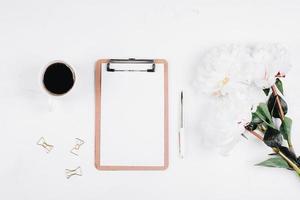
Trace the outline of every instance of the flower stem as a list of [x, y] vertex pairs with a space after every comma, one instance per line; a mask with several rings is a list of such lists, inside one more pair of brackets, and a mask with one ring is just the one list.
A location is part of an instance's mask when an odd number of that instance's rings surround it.
[[[284, 159], [296, 172], [300, 177], [300, 171], [299, 167], [286, 156], [278, 149], [276, 148], [272, 148], [275, 153], [276, 153]], [[248, 131], [260, 140], [263, 141], [263, 137], [255, 132], [256, 131], [246, 130]]]
[[[272, 92], [275, 97], [275, 101], [277, 106], [279, 110], [279, 114], [282, 124], [283, 122], [285, 117], [283, 109], [281, 105], [280, 99], [277, 92], [277, 88], [276, 85], [274, 85], [272, 87], [271, 86]], [[288, 142], [288, 145], [291, 152], [295, 153], [291, 140], [290, 139], [286, 142]]]
[[287, 163], [288, 161], [288, 163], [296, 172], [300, 177], [300, 170], [297, 165], [293, 162], [287, 157], [279, 150], [275, 148], [272, 148], [274, 152], [281, 156]]
[[272, 92], [275, 97], [275, 101], [277, 106], [279, 110], [279, 114], [281, 121], [283, 121], [285, 116], [284, 115], [283, 108], [282, 108], [278, 93], [277, 94], [276, 86], [274, 85], [272, 87], [271, 86]]
[[259, 140], [263, 141], [263, 137], [254, 131], [248, 130], [246, 131], [248, 131], [253, 135], [259, 139]]

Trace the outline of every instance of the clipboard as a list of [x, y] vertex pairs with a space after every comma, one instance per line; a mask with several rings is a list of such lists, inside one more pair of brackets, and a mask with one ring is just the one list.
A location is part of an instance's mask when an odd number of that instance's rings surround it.
[[166, 60], [162, 59], [131, 59], [101, 59], [96, 62], [95, 73], [95, 165], [98, 170], [164, 170], [168, 168], [169, 162], [169, 152], [168, 97], [168, 65]]

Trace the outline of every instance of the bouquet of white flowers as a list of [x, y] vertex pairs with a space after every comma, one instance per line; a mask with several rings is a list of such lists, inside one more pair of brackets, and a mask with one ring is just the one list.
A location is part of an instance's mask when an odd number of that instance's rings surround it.
[[[286, 116], [288, 108], [284, 98], [283, 85], [281, 79], [284, 78], [291, 66], [289, 62], [289, 57], [285, 48], [277, 44], [268, 44], [266, 45], [255, 45], [251, 46], [231, 45], [214, 48], [206, 53], [202, 59], [201, 67], [199, 67], [196, 82], [197, 90], [201, 92], [204, 105], [205, 118], [200, 120], [204, 140], [217, 147], [226, 151], [231, 149], [245, 131], [250, 132], [267, 145], [272, 148], [275, 156], [257, 165], [272, 167], [282, 167], [295, 170], [300, 176], [300, 158], [296, 157], [292, 144], [290, 135], [292, 120]], [[286, 140], [287, 146], [283, 145]], [[215, 124], [211, 127], [209, 124]]]

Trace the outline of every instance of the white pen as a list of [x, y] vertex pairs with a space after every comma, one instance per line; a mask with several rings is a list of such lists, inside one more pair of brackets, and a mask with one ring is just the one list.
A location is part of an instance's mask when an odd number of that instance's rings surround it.
[[181, 107], [180, 112], [180, 126], [178, 138], [179, 154], [180, 158], [184, 158], [184, 142], [185, 144], [184, 136], [185, 138], [184, 131], [184, 113], [183, 96], [183, 91], [181, 91], [180, 104]]

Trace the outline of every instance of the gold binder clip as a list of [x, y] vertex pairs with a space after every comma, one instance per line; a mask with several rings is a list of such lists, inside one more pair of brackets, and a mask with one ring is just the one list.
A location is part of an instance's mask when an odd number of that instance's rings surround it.
[[75, 169], [65, 169], [66, 178], [68, 179], [73, 176], [75, 175], [78, 176], [82, 176], [82, 171], [80, 166]]
[[75, 155], [78, 156], [80, 147], [85, 143], [82, 139], [76, 138], [74, 139], [76, 139], [76, 143], [74, 147], [72, 148], [70, 152]]
[[48, 153], [52, 150], [54, 146], [47, 143], [45, 139], [43, 138], [45, 137], [42, 137], [38, 140], [37, 145], [38, 145], [43, 147], [46, 151]]

